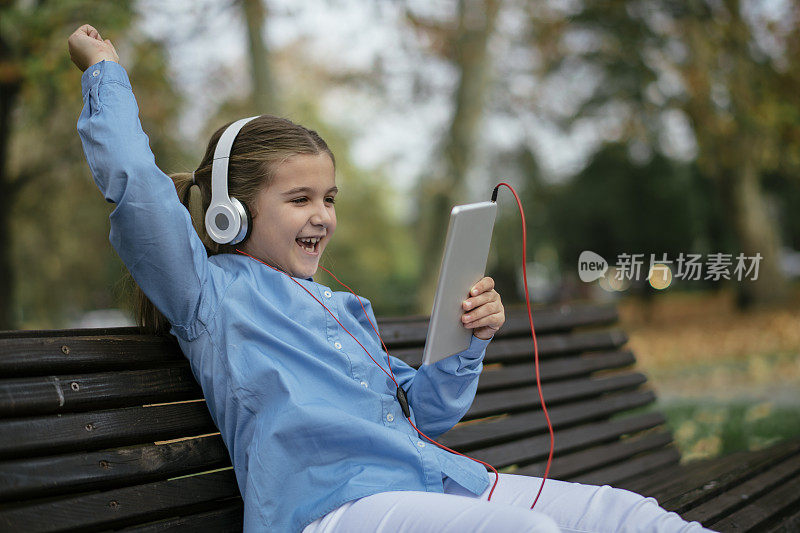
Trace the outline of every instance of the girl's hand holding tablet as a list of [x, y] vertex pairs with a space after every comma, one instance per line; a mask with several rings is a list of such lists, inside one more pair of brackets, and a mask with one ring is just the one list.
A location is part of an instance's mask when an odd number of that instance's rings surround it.
[[462, 315], [462, 322], [465, 328], [473, 329], [473, 335], [480, 339], [489, 340], [503, 324], [505, 320], [504, 309], [500, 296], [494, 289], [494, 280], [490, 277], [484, 277], [470, 290], [470, 297], [461, 304], [464, 311]]
[[103, 40], [97, 30], [90, 25], [84, 24], [75, 31], [68, 39], [68, 44], [70, 56], [73, 62], [81, 71], [85, 71], [88, 67], [103, 60], [112, 61], [119, 63], [119, 58], [115, 49], [110, 40]]

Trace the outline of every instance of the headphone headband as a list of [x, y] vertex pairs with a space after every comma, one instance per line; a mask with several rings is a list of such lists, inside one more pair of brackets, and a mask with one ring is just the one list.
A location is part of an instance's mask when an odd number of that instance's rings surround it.
[[249, 232], [249, 217], [245, 207], [238, 199], [229, 197], [228, 190], [228, 167], [232, 146], [238, 134], [245, 124], [259, 117], [253, 116], [247, 118], [239, 119], [226, 128], [220, 137], [215, 148], [211, 179], [212, 183], [212, 195], [210, 204], [205, 217], [206, 229], [209, 235], [215, 242], [223, 244], [236, 244], [244, 240]]

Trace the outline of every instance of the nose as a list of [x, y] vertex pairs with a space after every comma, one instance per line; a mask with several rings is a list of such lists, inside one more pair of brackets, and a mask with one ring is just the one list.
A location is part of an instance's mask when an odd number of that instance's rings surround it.
[[315, 226], [321, 226], [326, 228], [330, 226], [332, 222], [332, 216], [328, 208], [323, 201], [317, 205], [315, 210], [310, 219], [310, 223]]

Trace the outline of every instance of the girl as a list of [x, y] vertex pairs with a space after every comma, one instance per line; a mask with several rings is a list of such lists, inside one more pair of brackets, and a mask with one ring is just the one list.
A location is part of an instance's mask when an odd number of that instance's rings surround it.
[[425, 442], [406, 420], [395, 394], [402, 387], [411, 406], [410, 419], [432, 439], [450, 429], [466, 413], [474, 396], [486, 346], [504, 321], [504, 309], [491, 278], [482, 278], [464, 302], [463, 324], [474, 332], [468, 349], [418, 371], [382, 352], [370, 303], [347, 292], [336, 292], [313, 281], [320, 258], [336, 229], [334, 156], [316, 133], [282, 118], [262, 116], [248, 122], [234, 139], [228, 169], [228, 192], [250, 210], [252, 231], [239, 245], [217, 245], [195, 231], [187, 208], [189, 187], [197, 185], [208, 210], [215, 148], [225, 127], [213, 134], [202, 162], [193, 173], [167, 177], [156, 166], [138, 119], [138, 111], [129, 81], [110, 40], [103, 40], [94, 28], [85, 24], [69, 37], [69, 52], [81, 71], [84, 106], [77, 125], [94, 179], [107, 201], [117, 204], [110, 216], [110, 240], [148, 299], [139, 315], [147, 326], [168, 328], [186, 354], [231, 457], [244, 505], [244, 531], [364, 532], [517, 531], [697, 531], [703, 529], [663, 510], [653, 500], [622, 490], [553, 481], [547, 483], [534, 512], [528, 508], [540, 479], [503, 474], [491, 501], [487, 501], [491, 478], [481, 465]]

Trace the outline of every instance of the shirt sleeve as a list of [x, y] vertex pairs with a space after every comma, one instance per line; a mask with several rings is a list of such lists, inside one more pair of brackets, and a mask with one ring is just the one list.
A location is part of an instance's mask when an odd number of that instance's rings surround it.
[[110, 241], [142, 290], [171, 323], [175, 332], [190, 340], [195, 336], [191, 328], [198, 316], [202, 290], [212, 268], [203, 245], [193, 226], [188, 212], [179, 200], [173, 181], [156, 166], [147, 135], [143, 132], [138, 115], [138, 107], [125, 69], [116, 62], [103, 61], [88, 68], [81, 78], [84, 105], [78, 121], [78, 130], [93, 178], [106, 200], [117, 205], [110, 216]]
[[409, 403], [413, 411], [417, 427], [430, 438], [435, 438], [449, 430], [466, 414], [474, 399], [486, 349], [491, 339], [485, 340], [472, 336], [469, 347], [465, 350], [430, 365], [423, 365], [417, 370], [397, 358], [392, 357], [392, 369], [399, 384], [406, 392]]

